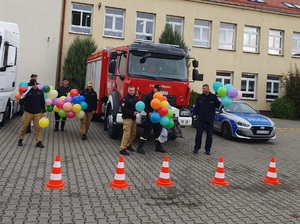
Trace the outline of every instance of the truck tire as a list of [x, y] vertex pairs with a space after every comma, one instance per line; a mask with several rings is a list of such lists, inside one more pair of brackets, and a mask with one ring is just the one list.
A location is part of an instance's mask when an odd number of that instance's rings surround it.
[[118, 124], [116, 124], [113, 120], [113, 116], [112, 111], [113, 111], [110, 107], [108, 115], [106, 119], [106, 124], [109, 136], [112, 139], [120, 139], [122, 135], [122, 125]]
[[10, 107], [9, 102], [6, 106], [3, 116], [3, 118], [1, 122], [0, 121], [0, 126], [4, 126], [7, 121], [9, 120], [10, 116]]

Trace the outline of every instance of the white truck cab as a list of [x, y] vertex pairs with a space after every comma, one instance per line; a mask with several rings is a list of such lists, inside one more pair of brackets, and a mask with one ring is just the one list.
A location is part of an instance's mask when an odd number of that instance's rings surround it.
[[5, 122], [11, 118], [13, 114], [17, 113], [20, 109], [18, 102], [15, 98], [15, 89], [17, 88], [16, 84], [17, 72], [18, 59], [20, 44], [20, 37], [19, 28], [17, 24], [9, 22], [0, 21], [0, 126], [4, 125]]

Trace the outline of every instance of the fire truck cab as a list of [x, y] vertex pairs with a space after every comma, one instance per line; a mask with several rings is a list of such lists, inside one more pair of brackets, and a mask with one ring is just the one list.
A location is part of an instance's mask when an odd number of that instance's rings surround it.
[[[120, 110], [120, 101], [127, 93], [128, 86], [134, 86], [136, 90], [136, 94], [141, 101], [144, 95], [148, 94], [152, 91], [155, 84], [159, 84], [163, 87], [161, 93], [166, 96], [175, 114], [173, 120], [183, 126], [190, 126], [192, 122], [189, 110], [185, 108], [189, 104], [191, 88], [189, 84], [187, 64], [188, 57], [185, 51], [178, 47], [173, 45], [148, 42], [136, 42], [131, 45], [111, 48], [92, 54], [87, 61], [87, 68], [86, 81], [92, 81], [95, 83], [94, 88], [98, 95], [98, 102], [97, 113], [102, 115], [104, 122], [104, 129], [107, 130], [111, 138], [119, 138], [122, 132], [122, 114]], [[202, 75], [197, 74], [198, 61], [193, 59], [193, 80], [202, 80]], [[143, 111], [137, 118], [137, 123], [141, 124], [146, 115]]]

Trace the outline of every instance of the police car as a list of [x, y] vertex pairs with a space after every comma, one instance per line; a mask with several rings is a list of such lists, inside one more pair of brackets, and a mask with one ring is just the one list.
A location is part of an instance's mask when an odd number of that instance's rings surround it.
[[230, 139], [234, 137], [238, 138], [249, 139], [253, 139], [270, 140], [276, 138], [276, 128], [272, 120], [265, 116], [260, 114], [249, 105], [242, 101], [232, 101], [231, 105], [226, 107], [222, 106], [219, 110], [216, 111], [214, 126], [215, 131], [221, 132], [223, 139]]

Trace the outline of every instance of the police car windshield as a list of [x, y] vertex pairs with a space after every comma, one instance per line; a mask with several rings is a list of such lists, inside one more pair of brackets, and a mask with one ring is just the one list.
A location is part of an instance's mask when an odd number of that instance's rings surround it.
[[237, 101], [232, 101], [231, 105], [229, 106], [224, 107], [224, 109], [226, 112], [233, 113], [242, 113], [253, 114], [257, 114], [257, 111], [256, 111], [249, 105], [243, 102]]
[[133, 51], [131, 51], [129, 57], [128, 75], [131, 77], [144, 77], [142, 78], [148, 77], [152, 79], [161, 80], [187, 81], [187, 77], [186, 60], [185, 58], [181, 56], [171, 55], [152, 53]]

